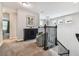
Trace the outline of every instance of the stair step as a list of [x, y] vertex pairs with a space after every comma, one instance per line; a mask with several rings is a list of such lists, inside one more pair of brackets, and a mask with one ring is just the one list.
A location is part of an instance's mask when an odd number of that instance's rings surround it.
[[49, 49], [48, 54], [51, 56], [59, 56], [57, 52], [53, 50]]
[[49, 50], [48, 54], [51, 56], [59, 56], [58, 53], [58, 46], [56, 46], [50, 49]]
[[55, 46], [52, 48], [50, 48], [58, 53], [58, 47], [60, 46]]

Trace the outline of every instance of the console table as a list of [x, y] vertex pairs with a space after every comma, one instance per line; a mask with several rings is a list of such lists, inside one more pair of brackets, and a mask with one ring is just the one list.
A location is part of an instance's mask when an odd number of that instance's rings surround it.
[[38, 29], [36, 28], [33, 28], [29, 29], [24, 29], [24, 41], [29, 40], [35, 39], [36, 37], [37, 32], [38, 34]]

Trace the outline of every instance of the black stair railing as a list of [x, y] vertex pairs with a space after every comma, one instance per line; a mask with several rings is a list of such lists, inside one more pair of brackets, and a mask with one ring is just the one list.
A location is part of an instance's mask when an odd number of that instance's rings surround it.
[[[62, 51], [64, 49], [64, 52], [61, 53], [61, 52], [58, 52], [59, 55], [63, 56], [66, 55], [69, 56], [70, 53], [70, 50], [66, 48], [61, 42], [57, 40], [57, 44]], [[61, 45], [59, 46], [59, 45]], [[60, 46], [62, 46], [60, 47]], [[62, 49], [61, 48], [62, 47]]]
[[[70, 49], [69, 51], [61, 42], [57, 40], [57, 26], [46, 26], [46, 23], [44, 27], [38, 27], [40, 28], [44, 28], [44, 34], [45, 32], [44, 37], [44, 50], [46, 50], [50, 49], [47, 45], [48, 40], [47, 42], [48, 38], [47, 39], [48, 34], [46, 30], [48, 29], [46, 28], [55, 28], [56, 30], [56, 35], [55, 42], [55, 46], [59, 46], [58, 50], [58, 54], [61, 56], [67, 55], [68, 57], [70, 53]], [[64, 52], [62, 52], [59, 50], [64, 50]], [[51, 48], [53, 48], [52, 46]], [[61, 48], [62, 48], [63, 49], [61, 49]]]

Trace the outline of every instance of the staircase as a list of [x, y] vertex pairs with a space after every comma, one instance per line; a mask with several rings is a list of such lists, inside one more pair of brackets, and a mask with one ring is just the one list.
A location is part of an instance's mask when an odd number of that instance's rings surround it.
[[69, 52], [70, 52], [67, 48], [58, 41], [57, 40], [57, 45], [53, 47], [48, 50], [49, 51], [49, 55], [52, 56], [69, 56]]
[[58, 54], [61, 56], [69, 56], [70, 52], [62, 43], [57, 40], [57, 45], [59, 46], [58, 50]]
[[[57, 40], [57, 26], [46, 26], [46, 25], [43, 27], [41, 28], [44, 28], [44, 33], [45, 34], [41, 35], [42, 36], [37, 39], [40, 41], [40, 38], [42, 42], [41, 43], [43, 48], [44, 46], [44, 50], [48, 50], [49, 55], [54, 56], [69, 56], [70, 52], [62, 43]], [[41, 37], [42, 37], [43, 38], [41, 38]]]

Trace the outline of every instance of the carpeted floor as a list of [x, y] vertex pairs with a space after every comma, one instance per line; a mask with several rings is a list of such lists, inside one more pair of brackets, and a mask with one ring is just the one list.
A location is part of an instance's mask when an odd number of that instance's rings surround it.
[[4, 40], [4, 42], [2, 46], [0, 48], [0, 56], [47, 56], [48, 54], [48, 52], [43, 50], [43, 48], [37, 46], [35, 41], [31, 40], [33, 41], [28, 41], [16, 42], [16, 40]]

